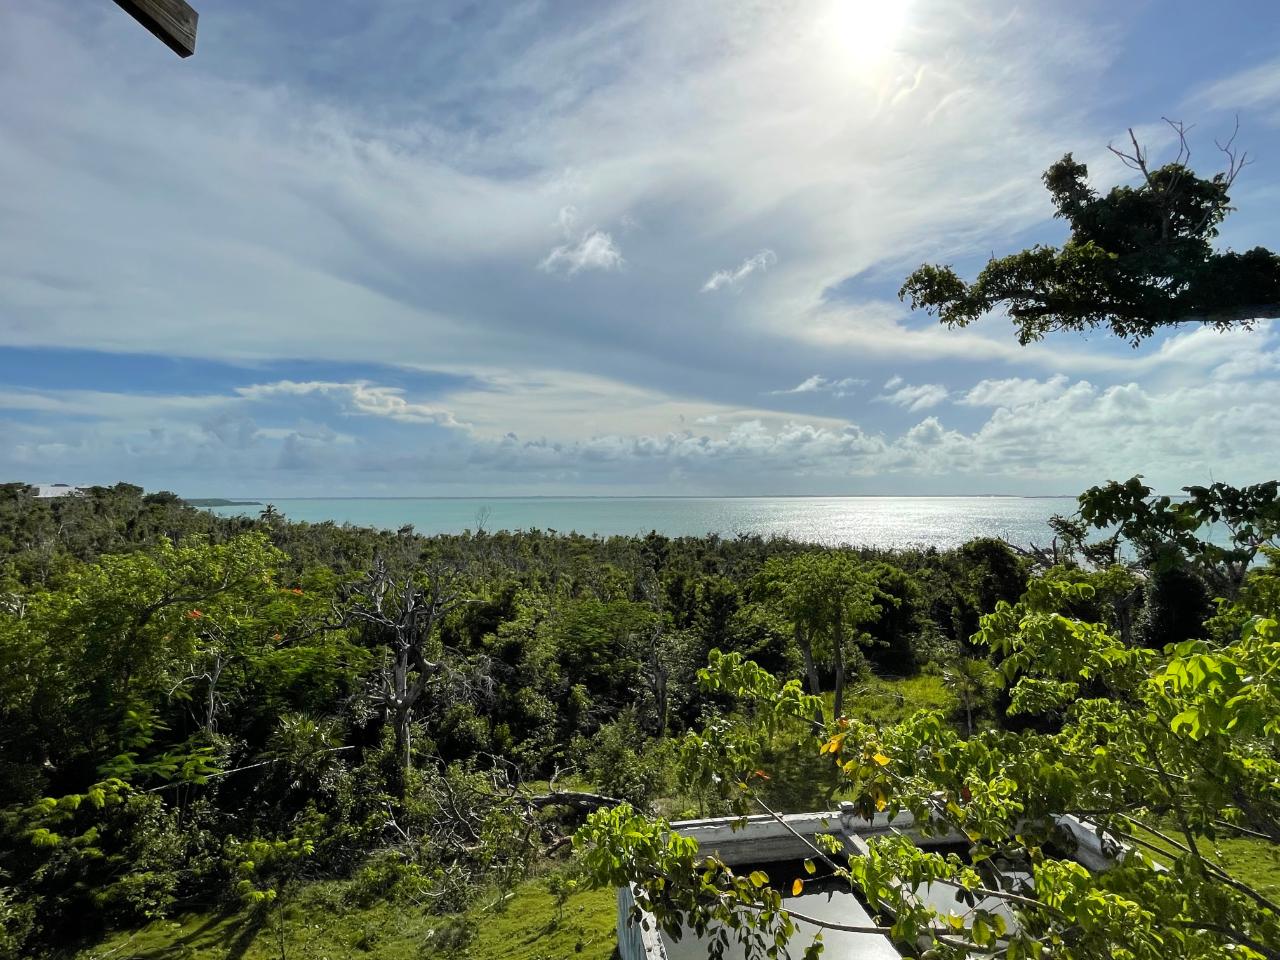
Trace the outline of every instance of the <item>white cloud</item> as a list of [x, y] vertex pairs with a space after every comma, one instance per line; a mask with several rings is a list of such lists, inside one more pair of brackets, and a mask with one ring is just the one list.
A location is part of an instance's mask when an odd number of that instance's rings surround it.
[[[610, 434], [629, 435], [680, 433], [691, 423], [717, 435], [747, 422], [761, 422], [774, 427], [793, 418], [793, 414], [680, 396], [602, 376], [563, 370], [530, 370], [491, 369], [469, 372], [475, 385], [455, 390], [441, 398], [459, 419], [465, 420], [477, 435], [500, 436], [512, 431], [522, 437], [549, 437], [559, 442], [570, 442], [585, 437]], [[810, 417], [810, 421], [832, 428], [843, 422], [835, 418]]]
[[781, 395], [815, 393], [829, 393], [836, 397], [841, 398], [850, 394], [859, 387], [866, 385], [867, 380], [852, 378], [828, 379], [818, 374], [814, 374], [792, 388], [788, 389], [770, 391], [770, 395]]
[[1022, 406], [1060, 395], [1068, 386], [1068, 378], [1064, 375], [1057, 375], [1045, 381], [1021, 378], [993, 379], [982, 380], [956, 401], [960, 405], [983, 407]]
[[[579, 488], [641, 492], [666, 489], [675, 475], [683, 492], [926, 492], [1075, 492], [1095, 482], [1142, 473], [1163, 490], [1210, 479], [1252, 483], [1274, 475], [1274, 450], [1280, 448], [1280, 378], [1206, 378], [1192, 383], [1104, 385], [1069, 379], [982, 381], [960, 394], [986, 418], [964, 431], [933, 414], [893, 433], [840, 419], [806, 417], [680, 401], [602, 380], [489, 373], [473, 378], [482, 385], [446, 392], [437, 405], [415, 401], [398, 390], [365, 382], [275, 381], [216, 396], [101, 395], [74, 391], [33, 391], [0, 396], [0, 402], [35, 414], [76, 411], [77, 422], [1, 424], [0, 468], [9, 475], [107, 483], [146, 470], [150, 485], [165, 484], [193, 494], [236, 478], [234, 493], [271, 493], [284, 470], [302, 493], [521, 492]], [[565, 432], [563, 410], [588, 408], [594, 402], [604, 409], [576, 432]]]
[[[965, 250], [1046, 215], [1038, 173], [1062, 142], [1083, 133], [1079, 68], [1104, 65], [1109, 50], [1072, 17], [1046, 9], [1006, 18], [952, 0], [921, 0], [909, 9], [900, 42], [868, 73], [822, 25], [809, 3], [753, 7], [717, 2], [695, 11], [642, 4], [549, 24], [519, 5], [491, 14], [466, 62], [448, 55], [456, 35], [412, 36], [425, 25], [382, 6], [369, 9], [369, 27], [329, 56], [358, 60], [392, 40], [425, 44], [415, 69], [450, 65], [406, 97], [403, 70], [368, 68], [358, 84], [309, 87], [297, 64], [253, 44], [223, 51], [208, 71], [183, 71], [104, 41], [108, 18], [88, 22], [58, 2], [13, 13], [0, 50], [6, 88], [33, 91], [0, 105], [0, 173], [5, 181], [48, 185], [11, 199], [12, 242], [0, 244], [7, 341], [225, 356], [300, 356], [363, 361], [554, 362], [572, 352], [581, 371], [620, 366], [643, 347], [655, 376], [677, 367], [675, 337], [734, 365], [744, 397], [753, 363], [793, 348], [810, 370], [835, 353], [845, 362], [865, 355], [860, 307], [810, 322], [825, 290], [847, 277], [904, 257]], [[738, 263], [745, 249], [787, 251], [751, 300], [700, 296], [709, 263]], [[620, 269], [619, 230], [634, 220], [618, 297], [526, 282], [524, 264], [567, 273]], [[939, 356], [1001, 357], [969, 331], [902, 340], [884, 351], [915, 351], [917, 339]], [[267, 37], [279, 27], [267, 5], [230, 13], [241, 36]], [[168, 277], [181, 277], [185, 324], [174, 324]], [[712, 347], [724, 309], [734, 311], [734, 342]], [[164, 168], [166, 176], [137, 183], [127, 171]], [[1048, 53], [1025, 41], [1048, 33], [1058, 40]], [[553, 250], [544, 241], [549, 221], [560, 233]], [[600, 227], [582, 233], [581, 209]]]
[[702, 292], [713, 292], [724, 287], [736, 289], [753, 273], [766, 271], [778, 261], [774, 251], [766, 248], [746, 259], [735, 269], [718, 270], [710, 276], [701, 288]]
[[1280, 57], [1241, 71], [1209, 84], [1192, 97], [1192, 102], [1223, 110], [1237, 110], [1259, 106], [1280, 106]]
[[884, 388], [887, 392], [877, 396], [876, 400], [893, 404], [913, 412], [927, 409], [935, 406], [947, 399], [949, 392], [944, 386], [932, 383], [915, 385], [904, 383], [901, 377], [895, 376], [887, 381]]
[[566, 239], [570, 238], [579, 219], [577, 209], [572, 205], [565, 205], [560, 208], [557, 215], [555, 225]]
[[249, 400], [263, 400], [275, 397], [301, 397], [319, 395], [340, 400], [349, 414], [383, 417], [406, 423], [426, 423], [454, 427], [461, 426], [451, 411], [440, 407], [405, 400], [402, 389], [371, 384], [363, 381], [352, 382], [298, 381], [283, 380], [277, 382], [236, 388], [236, 393]]
[[[1113, 117], [1092, 112], [1121, 58], [1117, 30], [1099, 30], [1079, 6], [919, 0], [904, 7], [902, 32], [881, 57], [855, 58], [805, 2], [622, 5], [571, 18], [544, 17], [539, 5], [500, 5], [428, 36], [412, 4], [370, 5], [366, 24], [326, 53], [322, 71], [271, 48], [280, 24], [271, 4], [228, 8], [224, 30], [249, 42], [211, 46], [183, 70], [113, 12], [86, 18], [71, 0], [5, 7], [0, 44], [0, 134], [0, 181], [27, 185], [6, 197], [0, 248], [0, 343], [248, 361], [284, 358], [366, 366], [225, 395], [178, 397], [3, 388], [0, 404], [14, 413], [2, 437], [30, 463], [119, 462], [121, 473], [191, 469], [197, 477], [271, 477], [253, 458], [272, 448], [291, 469], [332, 456], [326, 476], [371, 492], [432, 477], [465, 485], [472, 464], [509, 457], [513, 472], [480, 477], [495, 484], [631, 483], [631, 460], [724, 489], [771, 470], [787, 490], [789, 457], [802, 450], [804, 476], [875, 478], [887, 471], [977, 483], [978, 471], [1060, 489], [1131, 464], [1124, 444], [1157, 465], [1204, 464], [1197, 442], [1214, 451], [1220, 476], [1248, 476], [1271, 434], [1251, 400], [1274, 395], [1274, 339], [1192, 328], [1133, 352], [1096, 337], [1019, 347], [1003, 317], [953, 331], [910, 313], [884, 290], [918, 261], [962, 261], [1037, 231], [1061, 237], [1038, 176], [1064, 150], [1096, 147], [1099, 182], [1128, 174], [1104, 153]], [[900, 413], [868, 404], [858, 425], [762, 408], [760, 369], [795, 394], [838, 396], [854, 384], [811, 374], [875, 366], [957, 385], [966, 431], [933, 416], [900, 433]], [[370, 381], [371, 364], [415, 365], [474, 376], [469, 386], [426, 399]], [[1270, 62], [1210, 87], [1212, 103], [1273, 105], [1276, 75]], [[923, 414], [941, 409], [947, 388], [894, 379], [882, 402]], [[549, 283], [529, 266], [568, 276], [608, 270], [609, 283]], [[414, 57], [370, 57], [394, 40], [415, 49]], [[359, 61], [347, 84], [311, 80]], [[751, 297], [722, 293], [751, 283]], [[643, 478], [663, 490], [666, 472]]]
[[611, 235], [598, 229], [592, 229], [583, 234], [578, 241], [557, 246], [539, 263], [539, 269], [548, 272], [563, 270], [569, 275], [573, 275], [584, 269], [615, 270], [621, 268], [625, 262]]

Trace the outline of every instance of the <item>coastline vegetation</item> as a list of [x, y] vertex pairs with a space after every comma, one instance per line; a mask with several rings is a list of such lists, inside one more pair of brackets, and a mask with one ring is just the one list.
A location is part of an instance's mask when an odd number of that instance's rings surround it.
[[[256, 518], [223, 518], [127, 484], [44, 500], [20, 483], [0, 486], [0, 735], [6, 747], [0, 765], [0, 955], [159, 956], [395, 955], [429, 948], [439, 956], [507, 956], [520, 926], [532, 956], [609, 955], [613, 896], [592, 886], [571, 854], [574, 831], [625, 808], [673, 819], [736, 810], [732, 772], [707, 761], [706, 739], [753, 716], [751, 685], [708, 681], [707, 663], [740, 663], [795, 682], [807, 703], [800, 728], [755, 742], [753, 791], [776, 809], [810, 809], [860, 795], [828, 758], [804, 748], [817, 723], [892, 731], [927, 711], [957, 737], [990, 736], [1028, 723], [1005, 715], [1019, 695], [975, 636], [992, 630], [989, 611], [1013, 608], [1036, 583], [1051, 583], [1072, 613], [1125, 632], [1133, 649], [1153, 650], [1214, 613], [1214, 589], [1274, 599], [1270, 567], [1249, 566], [1274, 522], [1275, 490], [1218, 488], [1163, 502], [1136, 482], [1091, 490], [1047, 551], [1017, 550], [998, 540], [976, 540], [955, 551], [821, 548], [774, 538], [571, 537], [531, 531], [437, 536], [288, 521], [269, 509]], [[1228, 513], [1246, 547], [1214, 548], [1188, 535], [1192, 511]], [[1244, 843], [1229, 853], [1261, 889], [1274, 882], [1274, 865]], [[1239, 629], [1249, 618], [1238, 604], [1219, 608], [1213, 622]], [[1137, 564], [1118, 563], [1124, 539], [1141, 547]], [[1115, 531], [1108, 541], [1087, 541], [1089, 520]], [[606, 842], [588, 829], [578, 847]]]

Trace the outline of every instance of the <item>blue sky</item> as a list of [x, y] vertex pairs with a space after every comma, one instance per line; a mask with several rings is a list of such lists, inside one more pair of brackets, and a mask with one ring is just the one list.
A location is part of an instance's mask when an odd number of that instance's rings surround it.
[[1221, 241], [1235, 248], [1280, 244], [1280, 18], [1271, 2], [990, 3], [956, 0], [651, 3], [318, 3], [203, 0], [197, 56], [182, 62], [106, 0], [0, 4], [0, 477], [38, 482], [133, 482], [192, 495], [1063, 493], [1140, 472], [1165, 490], [1215, 479], [1241, 483], [1271, 478], [1280, 441], [1280, 339], [1270, 326], [1224, 335], [1187, 327], [1133, 349], [1100, 337], [1061, 337], [1022, 349], [1001, 316], [952, 332], [896, 301], [900, 279], [921, 261], [946, 261], [971, 274], [992, 254], [1062, 239], [1038, 175], [1071, 150], [1104, 188], [1129, 174], [1105, 149], [1132, 124], [1157, 157], [1172, 146], [1162, 115], [1192, 123], [1193, 166], [1210, 171], [1237, 115], [1249, 155]]

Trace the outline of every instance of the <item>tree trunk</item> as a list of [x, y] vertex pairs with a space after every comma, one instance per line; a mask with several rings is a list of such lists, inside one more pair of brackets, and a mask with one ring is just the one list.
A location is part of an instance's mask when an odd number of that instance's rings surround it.
[[833, 717], [838, 719], [842, 714], [846, 671], [844, 651], [845, 635], [842, 611], [837, 611], [833, 640], [834, 678], [833, 711]]
[[1122, 642], [1126, 648], [1134, 645], [1133, 616], [1135, 608], [1143, 600], [1143, 588], [1139, 586], [1117, 602], [1116, 606], [1118, 625]]
[[412, 746], [411, 741], [411, 731], [412, 709], [406, 706], [397, 708], [394, 715], [395, 752], [399, 766], [406, 774], [410, 767]]
[[667, 728], [669, 708], [668, 679], [666, 667], [658, 662], [655, 671], [655, 708], [657, 713], [658, 731], [658, 738], [665, 737]]
[[668, 722], [669, 706], [669, 695], [668, 688], [669, 670], [662, 660], [657, 631], [651, 631], [648, 651], [649, 667], [649, 681], [653, 696], [657, 727], [657, 735], [660, 739], [665, 736]]
[[[816, 697], [821, 697], [820, 683], [816, 664], [813, 655], [811, 643], [807, 632], [797, 626], [795, 630], [795, 640], [802, 654], [810, 694]], [[823, 725], [824, 715], [821, 704], [815, 712], [815, 723]]]

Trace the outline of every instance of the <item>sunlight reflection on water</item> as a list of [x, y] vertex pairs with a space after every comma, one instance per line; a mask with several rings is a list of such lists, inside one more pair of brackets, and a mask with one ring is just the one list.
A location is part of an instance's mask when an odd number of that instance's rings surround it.
[[[605, 535], [633, 535], [653, 531], [670, 536], [700, 536], [713, 533], [726, 537], [748, 534], [788, 536], [806, 542], [899, 548], [916, 546], [953, 547], [979, 536], [1002, 537], [1018, 545], [1047, 544], [1052, 537], [1046, 521], [1055, 513], [1071, 514], [1076, 506], [1074, 498], [962, 497], [773, 497], [765, 498], [423, 498], [276, 499], [270, 501], [289, 519], [316, 522], [328, 520], [393, 529], [410, 523], [422, 534], [455, 533], [482, 525], [488, 531], [538, 529]], [[221, 515], [256, 514], [260, 506], [214, 508]]]

